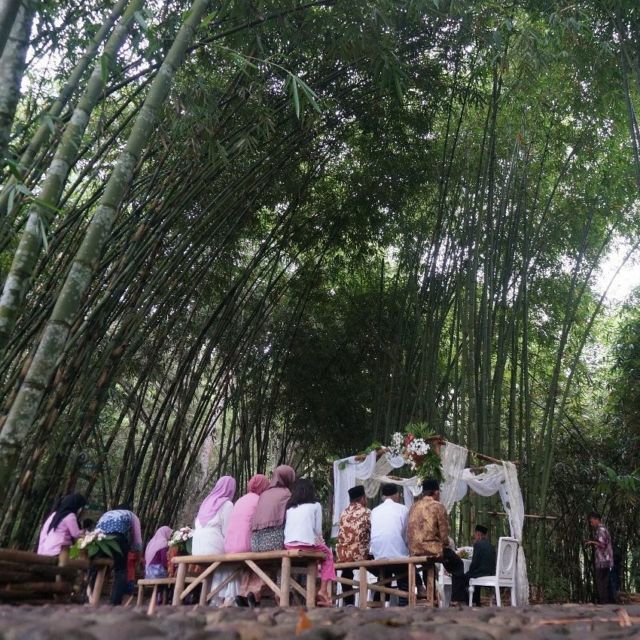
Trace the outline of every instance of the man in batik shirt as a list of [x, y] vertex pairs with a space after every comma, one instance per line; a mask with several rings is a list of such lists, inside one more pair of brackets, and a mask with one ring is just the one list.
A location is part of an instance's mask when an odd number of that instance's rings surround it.
[[600, 514], [596, 512], [591, 512], [588, 517], [589, 524], [594, 532], [594, 539], [587, 542], [586, 545], [594, 547], [595, 579], [598, 602], [600, 604], [608, 604], [613, 602], [612, 592], [610, 584], [610, 575], [613, 564], [613, 553], [611, 539], [609, 532], [602, 522]]
[[[464, 584], [457, 579], [464, 574], [464, 566], [462, 561], [453, 549], [449, 548], [449, 526], [448, 515], [445, 507], [440, 501], [440, 488], [437, 479], [424, 479], [423, 484], [423, 490], [422, 497], [413, 504], [409, 513], [407, 532], [408, 544], [411, 556], [430, 556], [442, 563], [445, 569], [452, 577], [452, 600], [464, 600], [465, 594]], [[426, 568], [423, 572], [423, 582], [427, 586], [427, 573]]]
[[[367, 501], [363, 485], [358, 485], [348, 490], [350, 503], [340, 516], [337, 550], [338, 562], [353, 562], [367, 559], [369, 551], [371, 527], [371, 511], [366, 507]], [[353, 580], [353, 569], [344, 569], [340, 572], [345, 579]], [[355, 600], [353, 595], [344, 598], [344, 605], [353, 605]]]

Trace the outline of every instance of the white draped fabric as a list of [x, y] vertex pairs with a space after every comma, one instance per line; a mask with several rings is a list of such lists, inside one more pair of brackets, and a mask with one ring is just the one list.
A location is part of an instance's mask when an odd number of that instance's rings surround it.
[[332, 528], [332, 538], [337, 536], [340, 515], [349, 503], [348, 490], [357, 484], [357, 479], [369, 479], [373, 474], [376, 464], [376, 460], [377, 456], [376, 451], [372, 451], [361, 461], [356, 460], [356, 456], [351, 456], [341, 460], [334, 461], [333, 465], [334, 487], [334, 498]]
[[[461, 500], [470, 489], [479, 495], [486, 497], [499, 493], [509, 521], [511, 536], [522, 542], [524, 519], [524, 505], [515, 465], [510, 462], [486, 465], [481, 473], [477, 475], [465, 467], [468, 455], [466, 448], [448, 442], [443, 447], [441, 454], [443, 477], [440, 499], [449, 513], [455, 503]], [[391, 483], [404, 487], [404, 504], [410, 507], [415, 497], [421, 493], [421, 480], [417, 477], [405, 479], [391, 478], [387, 475], [391, 470], [405, 465], [403, 457], [384, 453], [378, 460], [374, 450], [359, 462], [354, 456], [334, 462], [334, 495], [332, 537], [337, 537], [339, 516], [349, 503], [348, 490], [357, 484], [363, 484], [368, 498], [375, 497], [381, 484]], [[516, 597], [519, 607], [528, 604], [529, 589], [524, 551], [520, 543], [516, 581]]]
[[440, 493], [440, 500], [450, 514], [454, 504], [463, 498], [467, 490], [467, 486], [464, 481], [462, 476], [466, 465], [468, 454], [468, 449], [455, 444], [447, 442], [442, 451], [441, 457], [443, 476]]

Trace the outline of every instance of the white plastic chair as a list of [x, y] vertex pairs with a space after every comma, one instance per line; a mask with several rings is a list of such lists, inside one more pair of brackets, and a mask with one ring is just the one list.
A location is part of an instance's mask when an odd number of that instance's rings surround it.
[[501, 537], [498, 542], [498, 546], [496, 568], [496, 575], [473, 578], [469, 579], [469, 606], [473, 606], [473, 596], [475, 587], [491, 587], [495, 588], [496, 600], [496, 604], [499, 608], [502, 606], [500, 594], [500, 588], [505, 587], [510, 589], [511, 601], [511, 606], [516, 606], [516, 592], [515, 581], [517, 562], [518, 548], [519, 544], [516, 539], [508, 537]]
[[436, 563], [438, 570], [436, 585], [436, 589], [438, 593], [439, 607], [442, 608], [446, 608], [450, 606], [452, 583], [451, 576], [447, 574], [442, 563]]

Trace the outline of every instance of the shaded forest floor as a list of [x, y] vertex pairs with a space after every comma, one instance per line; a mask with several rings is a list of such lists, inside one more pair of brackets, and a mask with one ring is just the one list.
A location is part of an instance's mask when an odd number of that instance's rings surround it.
[[318, 640], [375, 640], [379, 639], [452, 640], [498, 640], [509, 638], [634, 638], [640, 637], [640, 606], [540, 605], [518, 610], [485, 608], [441, 611], [423, 608], [413, 610], [396, 608], [363, 611], [353, 608], [311, 611], [305, 614], [295, 609], [284, 610], [276, 608], [260, 610], [162, 607], [153, 617], [132, 609], [103, 607], [94, 610], [85, 606], [0, 606], [0, 637], [4, 640], [125, 640], [129, 638], [174, 638], [184, 640], [260, 640], [268, 638], [302, 638]]

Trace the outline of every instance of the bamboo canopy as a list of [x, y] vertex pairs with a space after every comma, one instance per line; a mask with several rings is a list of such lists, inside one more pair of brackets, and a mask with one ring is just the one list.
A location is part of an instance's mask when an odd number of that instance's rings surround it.
[[635, 3], [498, 3], [481, 0], [251, 3], [198, 0], [116, 0], [100, 3], [7, 0], [0, 10], [0, 415], [1, 544], [30, 549], [55, 500], [71, 490], [87, 493], [96, 513], [122, 501], [132, 502], [148, 537], [160, 523], [187, 524], [217, 476], [229, 472], [243, 489], [250, 476], [286, 462], [315, 481], [323, 500], [330, 489], [325, 463], [419, 423], [474, 452], [476, 464], [516, 459], [532, 531], [527, 536], [534, 580], [542, 584], [562, 565], [566, 598], [588, 598], [581, 545], [586, 504], [615, 517], [612, 533], [626, 551], [638, 542], [637, 353], [640, 320], [633, 304], [616, 308], [609, 303], [617, 276], [634, 260], [639, 244], [640, 133], [638, 127], [640, 18]]

